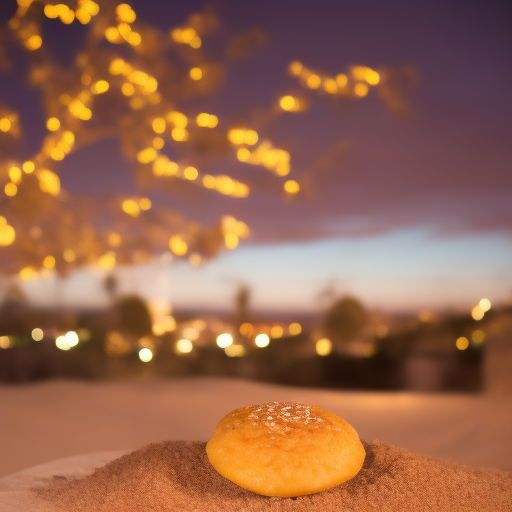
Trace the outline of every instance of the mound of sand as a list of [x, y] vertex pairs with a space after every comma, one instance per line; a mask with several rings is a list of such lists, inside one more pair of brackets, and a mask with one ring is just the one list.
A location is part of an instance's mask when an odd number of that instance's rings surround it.
[[511, 474], [498, 470], [465, 466], [414, 454], [406, 450], [374, 441], [364, 443], [367, 454], [364, 466], [355, 478], [337, 487], [314, 495], [285, 499], [264, 497], [243, 489], [219, 475], [208, 462], [204, 442], [168, 441], [151, 445], [114, 460], [83, 479], [69, 480], [57, 475], [47, 486], [34, 489], [36, 500], [58, 510], [73, 512], [120, 512], [187, 511], [210, 512], [250, 511], [259, 512], [302, 511], [306, 512], [385, 511], [447, 511], [510, 512], [512, 508]]

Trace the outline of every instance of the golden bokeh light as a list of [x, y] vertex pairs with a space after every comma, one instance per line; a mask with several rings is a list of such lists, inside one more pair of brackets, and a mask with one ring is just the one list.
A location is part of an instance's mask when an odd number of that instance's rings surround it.
[[42, 40], [41, 36], [37, 35], [33, 35], [27, 39], [25, 44], [28, 49], [32, 51], [36, 50], [40, 48], [42, 44]]
[[367, 95], [368, 93], [368, 87], [366, 84], [362, 83], [359, 83], [354, 86], [354, 91], [355, 95], [359, 97], [363, 97]]
[[139, 206], [141, 210], [146, 211], [150, 209], [151, 209], [152, 205], [151, 200], [148, 198], [141, 198], [139, 201]]
[[22, 173], [19, 167], [15, 166], [13, 166], [9, 168], [8, 174], [10, 179], [13, 183], [18, 184], [21, 182], [22, 178]]
[[39, 328], [34, 328], [31, 332], [31, 336], [34, 341], [40, 341], [43, 339], [44, 335], [43, 330]]
[[169, 243], [169, 247], [171, 251], [175, 254], [179, 256], [182, 256], [186, 254], [188, 250], [188, 246], [181, 236], [177, 235], [175, 235], [170, 238]]
[[284, 183], [284, 189], [287, 193], [291, 194], [295, 194], [299, 192], [300, 190], [300, 186], [297, 181], [293, 180], [289, 180]]
[[268, 335], [264, 333], [259, 333], [255, 338], [255, 345], [260, 348], [263, 348], [268, 346], [270, 342], [270, 339]]
[[465, 337], [459, 337], [456, 341], [456, 347], [457, 349], [462, 351], [467, 349], [469, 345], [469, 340]]
[[491, 303], [489, 299], [485, 298], [484, 298], [479, 301], [479, 305], [482, 310], [484, 313], [490, 310], [491, 308]]
[[140, 348], [138, 355], [140, 360], [145, 363], [150, 362], [153, 358], [153, 353], [151, 349], [146, 347], [141, 349]]
[[240, 326], [239, 331], [243, 336], [250, 337], [254, 334], [254, 327], [251, 323], [245, 322]]
[[471, 314], [472, 318], [477, 321], [481, 320], [484, 316], [485, 312], [484, 311], [481, 307], [480, 305], [477, 305], [472, 309]]
[[18, 189], [15, 183], [10, 182], [12, 183], [7, 183], [4, 188], [4, 191], [7, 196], [12, 197], [16, 195], [18, 190]]
[[122, 202], [121, 207], [124, 212], [131, 216], [135, 218], [135, 217], [139, 216], [140, 212], [140, 207], [137, 201], [136, 201], [132, 199], [127, 199]]
[[192, 253], [189, 257], [189, 262], [192, 266], [196, 267], [200, 266], [202, 259], [200, 254], [198, 253]]
[[192, 180], [190, 181], [196, 180], [198, 176], [198, 172], [196, 168], [191, 166], [188, 166], [190, 167], [185, 168], [183, 172], [184, 175], [187, 180]]
[[24, 172], [28, 174], [32, 173], [35, 169], [35, 165], [34, 162], [30, 161], [27, 161], [23, 163], [22, 167]]
[[113, 232], [108, 235], [108, 244], [113, 247], [117, 247], [121, 245], [121, 240], [122, 242], [121, 236], [119, 233]]
[[322, 356], [326, 356], [330, 354], [332, 351], [332, 341], [327, 338], [321, 338], [316, 342], [315, 349], [318, 355]]
[[2, 118], [0, 118], [0, 131], [4, 132], [4, 133], [9, 131], [11, 128], [12, 124], [10, 120], [8, 118], [4, 117]]
[[270, 331], [270, 336], [273, 338], [279, 338], [283, 336], [284, 331], [282, 327], [283, 326], [277, 325], [275, 326], [273, 326]]
[[195, 67], [191, 69], [190, 68], [189, 75], [192, 80], [198, 81], [202, 79], [203, 75], [201, 68], [197, 67]]
[[316, 89], [320, 87], [322, 81], [320, 77], [321, 76], [319, 76], [315, 74], [312, 74], [307, 77], [306, 81], [306, 85], [311, 89]]
[[303, 70], [303, 64], [297, 61], [294, 61], [290, 63], [289, 67], [289, 71], [291, 75], [295, 76], [299, 76]]
[[225, 348], [225, 354], [229, 357], [241, 357], [245, 356], [246, 352], [246, 350], [244, 346], [240, 344], [232, 344]]
[[76, 256], [74, 251], [70, 249], [66, 249], [63, 254], [63, 257], [66, 262], [71, 263], [75, 261], [76, 260]]
[[227, 248], [232, 250], [233, 249], [237, 247], [239, 242], [239, 238], [236, 234], [232, 233], [227, 233], [225, 236], [225, 244]]
[[302, 332], [302, 328], [300, 324], [295, 322], [296, 323], [291, 323], [288, 328], [290, 335], [294, 336], [299, 334]]
[[95, 82], [91, 88], [91, 91], [95, 94], [100, 94], [104, 93], [109, 90], [109, 83], [105, 80], [100, 80], [96, 82]]
[[59, 129], [61, 124], [58, 118], [54, 117], [50, 118], [49, 118], [46, 123], [46, 126], [49, 131], [55, 131]]
[[216, 343], [219, 348], [226, 348], [233, 344], [233, 337], [228, 333], [223, 333], [218, 335], [216, 339]]
[[54, 256], [50, 255], [49, 255], [45, 257], [43, 261], [43, 266], [46, 268], [53, 268], [55, 265], [56, 261]]
[[152, 128], [155, 133], [161, 134], [165, 132], [166, 126], [166, 122], [164, 118], [160, 117], [159, 118], [155, 118], [152, 123]]
[[184, 338], [177, 341], [175, 345], [175, 352], [179, 354], [183, 354], [190, 353], [193, 349], [193, 345], [192, 341], [189, 340]]

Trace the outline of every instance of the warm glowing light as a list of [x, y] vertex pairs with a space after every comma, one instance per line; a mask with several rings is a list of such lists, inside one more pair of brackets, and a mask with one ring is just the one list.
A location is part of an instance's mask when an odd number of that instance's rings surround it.
[[196, 168], [189, 166], [183, 171], [185, 178], [192, 181], [198, 178], [198, 172]]
[[68, 249], [64, 251], [63, 256], [64, 260], [69, 263], [74, 262], [76, 258], [75, 252], [73, 250], [69, 249]]
[[241, 129], [230, 129], [227, 134], [227, 137], [230, 142], [236, 145], [239, 145], [244, 143], [245, 137], [245, 130]]
[[126, 96], [130, 96], [134, 94], [135, 90], [132, 84], [128, 82], [127, 82], [123, 84], [121, 88], [122, 94]]
[[164, 139], [160, 137], [155, 137], [153, 140], [153, 147], [158, 150], [162, 149], [164, 147], [165, 143]]
[[40, 169], [36, 174], [39, 182], [39, 186], [42, 191], [50, 194], [56, 196], [60, 193], [60, 180], [58, 176], [50, 170], [46, 169]]
[[198, 253], [192, 253], [189, 257], [189, 262], [192, 266], [197, 267], [201, 264], [202, 259], [200, 254]]
[[223, 333], [219, 335], [218, 335], [216, 339], [216, 344], [217, 344], [219, 348], [225, 348], [233, 344], [233, 337], [228, 333]]
[[239, 330], [241, 335], [248, 337], [252, 336], [254, 333], [254, 328], [252, 324], [246, 322], [241, 325]]
[[17, 184], [21, 182], [22, 177], [22, 173], [19, 167], [13, 166], [11, 168], [10, 166], [8, 173], [10, 178], [12, 182]]
[[233, 344], [225, 348], [225, 354], [229, 357], [241, 357], [245, 356], [246, 352], [245, 348], [243, 345], [239, 344]]
[[321, 79], [318, 75], [314, 74], [312, 74], [307, 77], [306, 81], [306, 85], [310, 88], [312, 89], [316, 89], [320, 87], [321, 83]]
[[427, 310], [424, 310], [419, 313], [419, 317], [420, 321], [426, 323], [426, 322], [430, 322], [434, 319], [433, 313]]
[[367, 95], [368, 93], [368, 87], [367, 85], [362, 83], [359, 83], [354, 86], [354, 93], [359, 97], [363, 97]]
[[42, 329], [38, 328], [34, 328], [31, 332], [31, 336], [34, 341], [40, 341], [43, 339], [44, 335]]
[[197, 67], [193, 67], [195, 68], [190, 69], [189, 74], [191, 79], [197, 81], [202, 79], [203, 75], [201, 68]]
[[124, 212], [133, 217], [137, 217], [140, 213], [140, 209], [139, 205], [135, 200], [131, 199], [127, 199], [122, 202], [121, 207]]
[[115, 265], [116, 261], [116, 257], [114, 252], [112, 251], [108, 251], [108, 252], [101, 256], [97, 261], [97, 265], [102, 268], [106, 270], [108, 270], [112, 269]]
[[483, 312], [485, 312], [489, 311], [491, 307], [491, 303], [489, 299], [484, 298], [479, 301], [479, 305]]
[[330, 79], [326, 79], [324, 83], [324, 90], [330, 94], [335, 94], [338, 92], [339, 88], [337, 83], [335, 79], [329, 78]]
[[16, 195], [18, 190], [16, 185], [13, 183], [7, 183], [4, 188], [4, 191], [6, 195], [12, 197]]
[[289, 180], [284, 183], [284, 189], [287, 193], [291, 194], [295, 194], [299, 192], [300, 188], [300, 186], [297, 181], [293, 180]]
[[35, 167], [35, 166], [34, 162], [30, 161], [25, 161], [27, 162], [24, 162], [22, 167], [24, 172], [28, 174], [32, 173], [34, 171]]
[[152, 123], [152, 127], [154, 132], [160, 134], [164, 133], [164, 132], [166, 128], [166, 122], [164, 118], [158, 117], [160, 118], [155, 118]]
[[208, 114], [206, 113], [200, 113], [196, 118], [196, 124], [201, 127], [215, 128], [214, 127], [218, 125], [218, 120], [217, 116]]
[[273, 338], [278, 338], [282, 337], [284, 332], [282, 327], [280, 326], [273, 326], [270, 331], [270, 336]]
[[339, 88], [342, 88], [346, 86], [348, 82], [348, 77], [344, 74], [338, 74], [336, 77], [336, 81]]
[[123, 41], [123, 40], [120, 35], [118, 29], [115, 27], [108, 27], [105, 31], [105, 37], [109, 42], [114, 43], [119, 43]]
[[148, 198], [141, 198], [139, 201], [139, 205], [140, 209], [146, 211], [150, 209], [152, 205], [151, 200]]
[[327, 338], [322, 338], [317, 341], [315, 347], [317, 354], [321, 356], [325, 356], [329, 355], [332, 351], [332, 342]]
[[461, 350], [465, 350], [468, 348], [469, 344], [469, 342], [467, 338], [465, 337], [459, 337], [456, 341], [456, 345], [457, 349]]
[[157, 156], [158, 154], [155, 148], [151, 147], [147, 147], [137, 153], [137, 159], [139, 162], [144, 164], [152, 162]]
[[0, 348], [3, 349], [8, 349], [10, 346], [10, 340], [8, 336], [0, 336]]
[[472, 309], [471, 314], [472, 318], [477, 321], [481, 320], [484, 316], [484, 311], [479, 304]]
[[241, 148], [237, 150], [237, 159], [243, 162], [247, 162], [250, 158], [251, 154], [248, 148]]
[[10, 120], [7, 118], [5, 117], [0, 119], [0, 131], [4, 132], [8, 132], [11, 128], [12, 124]]
[[113, 232], [108, 235], [108, 244], [113, 247], [118, 247], [121, 243], [121, 237], [119, 233], [117, 233]]
[[237, 235], [233, 233], [227, 233], [225, 236], [225, 244], [228, 249], [232, 249], [236, 248], [239, 242], [239, 239]]
[[244, 140], [245, 144], [251, 145], [255, 145], [258, 141], [258, 135], [256, 131], [252, 130], [246, 130], [244, 134]]
[[43, 261], [43, 266], [46, 268], [52, 268], [54, 267], [56, 262], [54, 256], [50, 255], [49, 255], [45, 257]]
[[270, 339], [268, 335], [263, 333], [259, 334], [255, 337], [255, 343], [257, 347], [262, 348], [263, 348], [269, 345], [270, 341]]
[[188, 251], [188, 247], [186, 243], [180, 236], [176, 235], [175, 235], [170, 238], [169, 243], [170, 250], [175, 254], [179, 256], [185, 255]]
[[36, 279], [38, 276], [37, 272], [31, 267], [27, 266], [22, 269], [19, 273], [20, 278], [25, 281], [30, 281], [28, 280]]
[[193, 342], [187, 339], [181, 339], [176, 342], [175, 349], [175, 351], [182, 354], [189, 353], [193, 350]]
[[47, 119], [47, 121], [46, 126], [49, 131], [55, 131], [59, 129], [60, 127], [60, 122], [58, 118], [54, 117]]
[[297, 335], [301, 333], [302, 332], [302, 328], [300, 324], [298, 323], [291, 323], [288, 328], [290, 335]]
[[15, 238], [15, 231], [13, 227], [8, 224], [6, 218], [0, 215], [0, 246], [9, 246], [14, 242]]
[[472, 341], [477, 345], [481, 344], [485, 339], [485, 333], [481, 330], [475, 330], [472, 334]]
[[66, 351], [71, 349], [71, 347], [68, 343], [65, 336], [61, 335], [57, 337], [55, 341], [56, 346], [61, 350], [62, 350]]
[[145, 363], [150, 361], [153, 359], [153, 355], [152, 350], [146, 347], [141, 349], [140, 348], [138, 355], [140, 360]]
[[289, 66], [289, 70], [290, 74], [296, 76], [300, 75], [303, 69], [303, 65], [299, 62], [297, 61], [293, 61]]
[[74, 331], [68, 331], [65, 335], [65, 337], [67, 344], [71, 347], [78, 345], [79, 341], [79, 339], [78, 334]]
[[27, 39], [26, 43], [25, 43], [27, 48], [32, 51], [40, 48], [42, 44], [42, 38], [38, 35], [33, 35]]
[[279, 103], [281, 108], [286, 111], [293, 111], [298, 110], [299, 104], [298, 100], [294, 97], [290, 95], [288, 95], [281, 98]]
[[95, 94], [101, 94], [109, 90], [109, 83], [105, 80], [100, 80], [94, 83], [90, 90]]
[[177, 141], [184, 141], [188, 139], [188, 133], [186, 129], [182, 128], [174, 128], [171, 133], [172, 138]]

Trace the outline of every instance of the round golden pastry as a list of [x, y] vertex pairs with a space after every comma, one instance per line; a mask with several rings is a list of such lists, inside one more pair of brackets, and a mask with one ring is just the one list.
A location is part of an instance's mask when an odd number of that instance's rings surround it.
[[318, 407], [299, 403], [274, 402], [266, 404], [253, 405], [232, 411], [220, 421], [205, 448], [211, 464], [221, 475], [244, 488], [262, 495], [281, 497], [293, 497], [320, 492], [342, 483], [354, 477], [360, 470], [365, 458], [365, 451], [355, 429], [341, 418]]

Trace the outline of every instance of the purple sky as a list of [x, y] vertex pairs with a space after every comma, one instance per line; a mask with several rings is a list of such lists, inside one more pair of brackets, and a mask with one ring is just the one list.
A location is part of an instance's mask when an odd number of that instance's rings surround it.
[[[408, 256], [396, 241], [397, 232], [413, 241], [419, 232], [429, 248], [450, 246], [449, 253], [467, 256], [468, 247], [490, 243], [488, 262], [495, 275], [479, 286], [482, 292], [505, 299], [505, 290], [496, 291], [496, 273], [505, 272], [508, 288], [512, 285], [506, 262], [511, 253], [512, 215], [512, 96], [509, 89], [512, 82], [510, 13], [506, 2], [382, 1], [337, 2], [320, 0], [313, 2], [279, 1], [223, 2], [219, 12], [222, 23], [221, 35], [205, 39], [203, 46], [215, 49], [222, 34], [240, 32], [258, 25], [268, 34], [268, 43], [251, 57], [231, 65], [224, 84], [216, 94], [196, 107], [232, 119], [245, 119], [253, 109], [266, 109], [282, 94], [299, 88], [286, 71], [289, 61], [299, 60], [311, 68], [334, 75], [357, 63], [372, 67], [412, 65], [418, 73], [418, 84], [411, 97], [412, 113], [407, 120], [392, 115], [375, 95], [343, 106], [328, 98], [313, 95], [311, 109], [301, 115], [284, 115], [261, 133], [292, 153], [292, 178], [309, 175], [310, 189], [293, 201], [256, 192], [243, 201], [199, 191], [194, 202], [171, 190], [170, 199], [153, 194], [152, 199], [186, 212], [191, 218], [210, 223], [227, 212], [249, 223], [253, 234], [247, 245], [260, 245], [278, 255], [290, 248], [282, 243], [296, 243], [298, 262], [303, 261], [303, 272], [314, 283], [300, 292], [310, 298], [300, 304], [306, 310], [322, 281], [342, 273], [333, 256], [326, 272], [320, 276], [303, 255], [315, 247], [325, 251], [325, 239], [358, 245], [362, 255], [370, 242], [393, 253], [395, 246], [397, 263]], [[72, 192], [96, 195], [134, 188], [129, 163], [119, 158], [116, 141], [104, 141], [95, 148], [77, 152], [64, 161], [60, 173], [63, 186]], [[20, 156], [36, 149], [43, 135], [44, 120], [35, 91], [20, 86], [21, 68], [14, 77], [0, 78], [0, 101], [18, 110], [27, 136], [20, 148]], [[201, 9], [203, 2], [137, 1], [131, 2], [141, 19], [166, 29], [181, 24], [192, 11]], [[63, 61], [70, 58], [84, 30], [58, 25], [46, 38]], [[262, 173], [233, 159], [204, 163], [203, 171], [224, 172], [249, 181], [261, 180]], [[349, 150], [326, 173], [317, 171], [318, 158], [343, 141]], [[456, 273], [456, 256], [452, 266], [443, 267], [444, 258], [430, 262], [428, 278]], [[413, 292], [405, 290], [393, 303], [397, 309], [410, 302]], [[257, 265], [258, 257], [248, 246], [239, 257]], [[380, 294], [356, 286], [348, 290], [370, 299]], [[457, 299], [456, 292], [446, 307], [466, 305], [467, 293]], [[261, 274], [280, 275], [280, 270], [261, 267]], [[271, 300], [261, 300], [260, 308], [271, 307]], [[94, 177], [105, 176], [100, 190]], [[106, 176], [99, 160], [110, 170]], [[375, 307], [385, 305], [375, 297]], [[69, 45], [58, 44], [66, 36]], [[473, 279], [468, 269], [466, 279]]]

